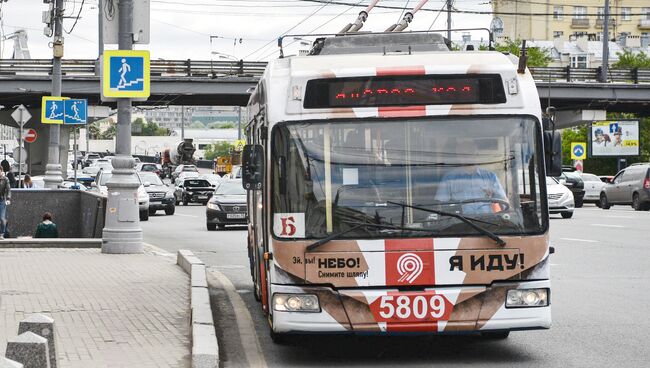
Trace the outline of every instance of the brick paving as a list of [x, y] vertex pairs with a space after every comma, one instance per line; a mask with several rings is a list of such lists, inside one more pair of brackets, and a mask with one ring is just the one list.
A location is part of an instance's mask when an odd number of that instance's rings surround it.
[[31, 313], [44, 313], [54, 318], [60, 367], [190, 367], [190, 332], [189, 277], [174, 263], [175, 258], [149, 252], [139, 255], [104, 255], [97, 249], [0, 249], [0, 355], [4, 356], [7, 339], [16, 335], [19, 321]]

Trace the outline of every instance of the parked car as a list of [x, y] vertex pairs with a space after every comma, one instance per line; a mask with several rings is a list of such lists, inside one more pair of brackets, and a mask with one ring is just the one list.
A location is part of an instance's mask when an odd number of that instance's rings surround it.
[[560, 184], [558, 180], [552, 177], [547, 177], [546, 180], [549, 211], [550, 214], [555, 214], [559, 213], [564, 218], [572, 218], [575, 206], [573, 193], [564, 185]]
[[198, 170], [196, 166], [194, 165], [178, 165], [174, 171], [171, 175], [171, 179], [172, 183], [175, 183], [175, 181], [181, 173], [186, 172], [196, 172], [198, 177]]
[[167, 185], [165, 185], [157, 174], [153, 172], [145, 172], [138, 172], [145, 189], [149, 197], [149, 215], [153, 215], [159, 210], [164, 210], [166, 215], [173, 215], [175, 212], [175, 202], [174, 191], [170, 189]]
[[113, 168], [113, 167], [110, 161], [106, 159], [97, 159], [94, 163], [87, 167], [82, 170], [83, 174], [86, 174], [90, 176], [96, 176], [100, 171], [111, 172], [112, 172]]
[[584, 182], [579, 173], [580, 172], [571, 172], [563, 171], [561, 176], [557, 177], [559, 183], [564, 185], [571, 190], [573, 194], [576, 208], [579, 208], [583, 206], [584, 194], [585, 196]]
[[585, 193], [583, 202], [594, 203], [600, 207], [600, 194], [605, 183], [601, 181], [599, 177], [593, 174], [585, 173], [581, 173], [580, 175], [584, 182]]
[[[137, 175], [140, 185], [137, 191], [139, 208], [139, 215], [140, 221], [147, 221], [149, 217], [149, 197], [145, 189], [141, 179], [139, 175]], [[90, 189], [104, 196], [108, 196], [108, 190], [106, 184], [112, 176], [111, 172], [100, 171]]]
[[636, 163], [620, 171], [614, 178], [611, 183], [604, 186], [600, 194], [600, 198], [601, 208], [608, 209], [613, 205], [631, 205], [637, 211], [645, 211], [650, 210], [650, 163]]
[[84, 156], [83, 161], [83, 165], [81, 166], [85, 167], [89, 166], [97, 160], [101, 158], [99, 154], [95, 153], [88, 153]]
[[217, 226], [221, 229], [224, 229], [226, 225], [240, 225], [247, 224], [247, 214], [246, 191], [243, 189], [241, 180], [223, 180], [216, 189], [213, 197], [211, 198], [206, 207], [206, 226], [209, 231], [216, 230]]
[[213, 195], [215, 186], [205, 179], [193, 178], [186, 178], [181, 180], [177, 180], [177, 183], [175, 191], [175, 197], [177, 205], [182, 202], [184, 206], [188, 205], [190, 203], [200, 203], [205, 205]]
[[162, 168], [160, 164], [152, 163], [137, 163], [136, 166], [135, 170], [139, 172], [150, 172], [154, 173], [161, 179], [165, 178], [164, 177]]

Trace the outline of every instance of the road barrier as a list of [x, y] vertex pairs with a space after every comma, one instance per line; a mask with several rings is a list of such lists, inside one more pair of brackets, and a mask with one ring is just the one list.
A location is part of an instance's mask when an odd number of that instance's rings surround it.
[[94, 193], [67, 189], [59, 190], [37, 189], [11, 189], [11, 203], [7, 208], [8, 229], [11, 237], [33, 236], [37, 226], [41, 221], [44, 213], [49, 211], [53, 216], [53, 221], [57, 226], [59, 233], [59, 238], [101, 238], [105, 219], [106, 198]]

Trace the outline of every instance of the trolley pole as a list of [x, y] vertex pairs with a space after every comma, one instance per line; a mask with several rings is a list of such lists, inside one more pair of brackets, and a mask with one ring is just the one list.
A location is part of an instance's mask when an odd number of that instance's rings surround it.
[[[63, 17], [64, 9], [63, 4], [64, 0], [55, 0], [54, 25], [53, 58], [52, 83], [52, 90], [51, 95], [57, 98], [61, 96], [62, 83], [61, 62], [63, 55], [64, 40], [63, 35]], [[44, 181], [46, 188], [55, 189], [59, 187], [63, 180], [62, 175], [62, 167], [60, 161], [60, 145], [61, 127], [57, 124], [52, 124], [49, 128], [49, 133], [48, 156]]]
[[[118, 117], [116, 143], [116, 156], [112, 161], [113, 170], [112, 175], [107, 183], [108, 197], [106, 215], [106, 223], [103, 233], [102, 253], [122, 254], [143, 253], [142, 232], [139, 221], [140, 216], [148, 216], [148, 208], [143, 211], [147, 213], [140, 212], [138, 190], [141, 184], [134, 170], [135, 161], [131, 154], [131, 113], [132, 101], [128, 98], [121, 98], [117, 100]], [[131, 50], [133, 46], [133, 0], [120, 0], [118, 5], [119, 15], [119, 26], [118, 49], [123, 50]]]

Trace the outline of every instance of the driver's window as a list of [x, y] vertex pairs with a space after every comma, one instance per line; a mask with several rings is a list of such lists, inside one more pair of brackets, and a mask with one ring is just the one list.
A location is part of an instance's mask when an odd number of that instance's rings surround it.
[[617, 176], [613, 179], [613, 183], [617, 184], [620, 183], [624, 173], [625, 173], [625, 171], [621, 171], [620, 173], [616, 175]]

